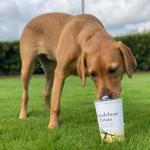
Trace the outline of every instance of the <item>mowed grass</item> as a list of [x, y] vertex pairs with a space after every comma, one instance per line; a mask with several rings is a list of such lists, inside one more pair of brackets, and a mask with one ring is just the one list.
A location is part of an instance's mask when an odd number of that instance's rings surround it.
[[47, 127], [49, 122], [49, 111], [45, 109], [42, 93], [45, 83], [45, 76], [33, 76], [31, 80], [29, 90], [28, 117], [27, 119], [19, 120], [18, 118], [20, 111], [22, 92], [22, 87], [20, 77], [0, 78], [0, 150], [47, 150], [45, 149], [54, 150], [150, 150], [150, 73], [141, 73], [139, 74], [134, 74], [132, 79], [129, 79], [125, 74], [122, 82], [123, 90], [120, 97], [123, 97], [124, 116], [125, 124], [125, 140], [121, 142], [107, 143], [101, 141], [94, 105], [93, 101], [96, 99], [96, 89], [94, 84], [88, 77], [87, 80], [86, 85], [83, 89], [81, 80], [77, 77], [70, 77], [66, 79], [62, 95], [61, 102], [60, 127], [50, 131]]

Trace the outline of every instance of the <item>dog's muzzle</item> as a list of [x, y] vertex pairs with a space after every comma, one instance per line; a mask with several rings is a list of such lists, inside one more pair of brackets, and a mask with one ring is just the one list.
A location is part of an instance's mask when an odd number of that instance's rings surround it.
[[101, 96], [100, 96], [99, 100], [107, 101], [108, 99], [112, 99], [112, 95], [103, 95]]

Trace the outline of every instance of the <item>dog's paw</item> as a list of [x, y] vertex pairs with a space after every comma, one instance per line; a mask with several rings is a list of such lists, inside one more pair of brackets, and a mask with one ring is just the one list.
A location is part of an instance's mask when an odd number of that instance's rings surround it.
[[23, 119], [27, 118], [27, 115], [25, 114], [20, 114], [19, 117], [19, 119]]
[[53, 129], [58, 128], [58, 126], [50, 125], [49, 124], [48, 129]]
[[49, 129], [54, 129], [59, 127], [59, 123], [58, 122], [52, 123], [50, 121], [48, 128]]

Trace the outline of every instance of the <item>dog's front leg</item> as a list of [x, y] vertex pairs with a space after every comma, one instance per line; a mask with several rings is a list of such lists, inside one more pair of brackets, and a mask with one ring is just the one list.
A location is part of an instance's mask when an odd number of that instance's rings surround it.
[[52, 100], [51, 107], [50, 118], [50, 122], [48, 128], [50, 129], [54, 129], [54, 128], [59, 126], [59, 122], [60, 106], [60, 100], [63, 87], [64, 83], [65, 77], [62, 72], [58, 69], [56, 68], [54, 77], [53, 90]]

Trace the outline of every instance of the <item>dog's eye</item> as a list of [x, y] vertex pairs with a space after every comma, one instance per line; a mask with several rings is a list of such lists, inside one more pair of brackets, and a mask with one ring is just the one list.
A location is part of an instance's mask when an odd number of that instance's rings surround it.
[[116, 73], [116, 72], [118, 68], [114, 69], [110, 69], [109, 71], [109, 74], [113, 74]]
[[93, 79], [94, 77], [95, 79], [96, 75], [95, 73], [91, 73], [90, 75]]

